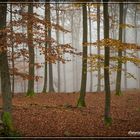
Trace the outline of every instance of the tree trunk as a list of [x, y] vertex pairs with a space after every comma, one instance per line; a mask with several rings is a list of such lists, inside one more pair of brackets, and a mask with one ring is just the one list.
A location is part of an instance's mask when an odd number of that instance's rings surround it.
[[86, 88], [87, 74], [87, 44], [86, 46], [87, 40], [87, 33], [88, 35], [87, 26], [87, 9], [86, 4], [84, 4], [82, 5], [83, 17], [83, 49], [82, 64], [82, 73], [81, 84], [80, 95], [77, 105], [77, 107], [84, 107], [86, 106], [85, 101]]
[[[124, 65], [125, 72], [124, 73], [124, 85], [126, 91], [127, 89], [127, 61]], [[123, 19], [123, 23], [126, 23], [127, 9], [127, 7], [125, 7]], [[123, 42], [125, 42], [126, 34], [126, 29], [124, 29], [123, 40]], [[124, 56], [126, 56], [126, 50], [124, 50]], [[126, 4], [126, 6], [127, 6], [127, 5]]]
[[[97, 4], [97, 41], [100, 41], [100, 4]], [[100, 59], [98, 59], [98, 81], [97, 88], [97, 92], [100, 92], [101, 90], [101, 72], [100, 63]], [[99, 56], [100, 54], [100, 47], [98, 44], [97, 49], [98, 49], [97, 52]]]
[[[64, 92], [66, 92], [66, 67], [65, 69], [66, 65], [64, 64], [63, 65], [64, 78]], [[64, 29], [65, 23], [65, 18], [63, 13], [62, 25]], [[65, 44], [65, 33], [63, 31], [63, 44]], [[64, 60], [65, 58], [65, 53], [64, 55]]]
[[[47, 57], [46, 59], [47, 53], [46, 55], [47, 51], [48, 44], [45, 40], [45, 54], [44, 53], [45, 57], [45, 61], [44, 74], [44, 82], [43, 91], [41, 92], [46, 93], [47, 87], [47, 59], [46, 61]], [[50, 12], [49, 5], [48, 3], [45, 3], [45, 20], [48, 21], [49, 16]], [[48, 29], [46, 25], [45, 26], [45, 39], [47, 38], [48, 34]]]
[[[122, 50], [118, 50], [118, 58], [121, 60], [118, 60], [117, 72], [116, 83], [116, 95], [120, 96], [122, 94], [121, 91], [121, 83], [122, 69], [122, 60], [121, 62], [122, 54]], [[120, 13], [119, 25], [123, 24], [123, 3], [121, 3], [119, 4], [120, 10], [119, 14]], [[122, 28], [119, 28], [119, 39], [122, 43]]]
[[[88, 12], [89, 16], [89, 33], [90, 43], [92, 42], [92, 36], [91, 27], [91, 23], [90, 10], [90, 4], [88, 7], [89, 14]], [[92, 92], [93, 86], [93, 75], [92, 77], [93, 72], [91, 70], [90, 75], [90, 92]], [[90, 56], [92, 52], [91, 46], [92, 48], [91, 43], [90, 46]]]
[[[6, 33], [2, 33], [1, 31], [0, 38], [0, 46], [2, 50], [0, 53], [0, 64], [1, 80], [1, 86], [2, 94], [3, 108], [3, 112], [1, 116], [1, 120], [2, 120], [5, 127], [3, 127], [7, 130], [8, 128], [8, 133], [13, 130], [12, 119], [11, 111], [12, 105], [12, 98], [11, 87], [10, 78], [8, 62], [7, 51], [5, 50], [7, 47], [6, 40], [7, 42], [6, 37]], [[5, 2], [4, 4], [0, 4], [0, 30], [2, 30], [6, 28], [6, 17], [7, 9], [7, 5]], [[2, 47], [2, 46], [5, 48], [4, 50]]]
[[[58, 61], [58, 66], [57, 64], [58, 68], [58, 92], [60, 92], [60, 85], [61, 81], [60, 76], [60, 61]], [[56, 3], [56, 20], [58, 26], [59, 24], [59, 3]], [[59, 44], [59, 30], [56, 31], [56, 36], [57, 44]]]
[[[105, 124], [109, 125], [110, 124], [111, 124], [110, 106], [111, 95], [110, 90], [110, 86], [109, 71], [109, 64], [110, 54], [110, 50], [109, 46], [105, 46], [105, 55], [104, 62], [105, 60], [104, 65], [104, 76], [105, 92], [105, 111], [104, 118]], [[109, 21], [108, 6], [108, 0], [104, 0], [104, 2], [107, 2], [103, 4], [103, 9], [104, 25], [104, 39], [108, 39], [109, 37]]]
[[28, 17], [27, 30], [28, 37], [28, 41], [29, 57], [29, 74], [28, 87], [27, 96], [33, 96], [34, 94], [34, 53], [33, 38], [33, 28], [32, 26], [33, 22], [31, 16], [32, 18], [33, 12], [33, 3], [29, 3], [28, 10], [28, 15], [29, 13]]
[[[49, 63], [49, 92], [53, 93], [54, 92], [55, 92], [53, 85], [53, 67], [52, 63]], [[48, 17], [47, 18], [50, 23], [51, 23], [50, 10], [51, 12], [50, 4], [48, 4]], [[51, 30], [49, 27], [48, 32], [48, 36], [51, 40]], [[48, 44], [50, 49], [51, 49], [51, 43]]]
[[13, 31], [12, 18], [12, 4], [10, 4], [10, 16], [11, 30], [11, 40], [12, 54], [12, 67], [13, 71], [12, 82], [12, 97], [14, 97], [14, 91], [15, 81], [14, 78], [15, 80], [14, 71], [15, 66], [14, 63], [14, 48], [13, 43], [14, 45], [13, 40]]

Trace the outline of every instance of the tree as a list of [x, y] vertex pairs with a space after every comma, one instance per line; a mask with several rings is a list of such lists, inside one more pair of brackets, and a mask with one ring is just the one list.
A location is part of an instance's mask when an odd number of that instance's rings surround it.
[[[49, 62], [49, 92], [55, 92], [53, 84], [53, 67], [51, 66], [53, 66], [51, 62]], [[48, 4], [48, 15], [47, 19], [48, 17], [48, 22], [52, 23], [51, 22], [50, 11], [51, 11], [50, 4]], [[48, 36], [51, 40], [51, 28], [48, 28]], [[50, 49], [51, 49], [51, 43], [48, 44]]]
[[1, 80], [2, 99], [3, 101], [3, 108], [2, 112], [1, 119], [2, 120], [6, 130], [5, 131], [9, 130], [8, 131], [7, 133], [8, 133], [13, 130], [12, 119], [11, 111], [12, 105], [12, 98], [11, 87], [10, 78], [9, 69], [7, 53], [7, 49], [6, 30], [5, 32], [6, 24], [6, 17], [7, 9], [7, 5], [5, 2], [4, 4], [0, 4], [0, 35], [0, 64]]
[[27, 96], [33, 96], [34, 94], [34, 53], [33, 38], [33, 28], [32, 26], [33, 22], [32, 18], [33, 12], [33, 4], [31, 3], [29, 3], [28, 8], [28, 20], [27, 27], [28, 41], [29, 57], [29, 72], [28, 87]]
[[11, 41], [12, 55], [12, 59], [11, 57], [12, 61], [12, 71], [13, 69], [12, 75], [13, 73], [12, 80], [12, 98], [14, 96], [14, 92], [15, 82], [14, 69], [15, 69], [14, 58], [14, 48], [13, 43], [14, 45], [13, 38], [13, 32], [12, 19], [13, 18], [12, 13], [12, 2], [10, 5], [10, 17], [11, 31]]
[[[61, 81], [60, 74], [60, 63], [58, 60], [58, 66], [57, 64], [58, 68], [57, 66], [58, 72], [57, 70], [58, 76], [58, 92], [60, 92], [60, 85]], [[59, 24], [59, 3], [56, 3], [56, 22], [58, 26]], [[56, 40], [58, 46], [59, 44], [59, 30], [57, 30], [56, 33]]]
[[[124, 85], [126, 91], [127, 88], [127, 63], [125, 63], [124, 66], [125, 71], [124, 74]], [[126, 23], [127, 9], [128, 5], [127, 7], [127, 4], [125, 4], [125, 8], [123, 12], [123, 23]], [[124, 29], [123, 38], [123, 42], [127, 41], [126, 40], [126, 29]], [[124, 50], [124, 56], [126, 56], [126, 50]]]
[[[92, 41], [92, 37], [91, 26], [91, 19], [90, 15], [91, 11], [90, 9], [90, 5], [89, 4], [88, 8], [89, 22], [89, 36], [90, 40], [89, 38], [90, 42]], [[92, 77], [93, 72], [91, 70], [90, 75], [90, 92], [92, 92], [93, 84], [93, 75]], [[90, 45], [90, 55], [92, 53], [91, 44]]]
[[[64, 63], [63, 67], [64, 79], [64, 92], [66, 92], [66, 67]], [[65, 18], [63, 13], [62, 21], [62, 25], [64, 28], [65, 24]], [[62, 36], [63, 40], [63, 44], [65, 44], [65, 34], [64, 36], [65, 33], [63, 31], [63, 38]], [[64, 55], [64, 60], [65, 58], [65, 53]]]
[[[97, 4], [97, 41], [100, 41], [100, 4]], [[100, 61], [100, 59], [98, 59], [98, 81], [97, 88], [97, 92], [100, 92], [101, 90], [101, 77], [100, 79], [101, 74]], [[100, 54], [100, 46], [97, 46], [97, 52], [99, 56]]]
[[[44, 74], [44, 82], [43, 91], [41, 92], [46, 93], [47, 87], [47, 62], [46, 58], [47, 60], [46, 56], [47, 58], [46, 52], [47, 54], [48, 43], [49, 42], [45, 41], [45, 55], [44, 53], [45, 57], [45, 61]], [[48, 21], [49, 19], [50, 14], [49, 16], [50, 13], [50, 8], [49, 10], [50, 7], [48, 3], [45, 3], [45, 20]], [[45, 25], [45, 40], [47, 38], [48, 34], [48, 29], [46, 23]]]
[[[122, 64], [121, 60], [122, 56], [122, 51], [120, 48], [118, 51], [118, 59], [119, 57], [117, 69], [116, 86], [116, 95], [118, 95], [118, 96], [122, 94], [121, 91], [121, 83], [122, 69]], [[121, 3], [119, 4], [120, 10], [119, 15], [119, 39], [122, 43], [122, 27], [120, 27], [121, 24], [123, 24], [123, 3]]]
[[83, 17], [83, 48], [82, 63], [82, 74], [81, 83], [80, 96], [78, 100], [77, 106], [80, 107], [84, 107], [86, 106], [85, 101], [86, 88], [87, 74], [87, 44], [86, 46], [87, 40], [87, 33], [88, 35], [87, 28], [87, 8], [86, 4], [84, 4], [82, 5]]
[[[110, 54], [110, 50], [109, 46], [105, 46], [105, 50], [104, 65], [104, 77], [105, 93], [105, 111], [104, 118], [105, 124], [110, 124], [111, 122], [110, 107], [110, 102], [111, 98], [110, 87], [109, 70], [109, 64]], [[107, 2], [103, 4], [103, 9], [104, 25], [104, 39], [108, 39], [109, 37], [109, 21], [108, 6], [108, 0], [104, 0], [103, 2]]]

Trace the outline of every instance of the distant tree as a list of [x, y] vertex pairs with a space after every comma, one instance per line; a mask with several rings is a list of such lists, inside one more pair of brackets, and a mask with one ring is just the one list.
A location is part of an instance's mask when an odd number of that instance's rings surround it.
[[33, 38], [33, 26], [32, 28], [33, 22], [32, 18], [33, 14], [33, 3], [29, 3], [28, 8], [28, 18], [27, 29], [28, 41], [29, 57], [29, 72], [28, 87], [27, 96], [31, 96], [34, 95], [34, 53]]
[[[100, 41], [100, 4], [97, 4], [97, 41]], [[100, 59], [98, 59], [98, 81], [97, 88], [97, 92], [100, 92], [101, 90], [101, 72], [100, 63]], [[97, 48], [97, 52], [99, 56], [100, 54], [100, 47], [98, 44]]]
[[[105, 124], [110, 124], [111, 122], [110, 106], [111, 95], [110, 90], [110, 86], [109, 71], [109, 66], [110, 54], [110, 50], [109, 46], [105, 46], [105, 51], [104, 66], [104, 77], [105, 93], [105, 111], [104, 118]], [[103, 9], [104, 25], [104, 39], [108, 39], [109, 37], [109, 20], [108, 5], [108, 0], [107, 0], [102, 1], [106, 3], [103, 4]]]
[[[124, 65], [125, 72], [124, 73], [124, 85], [126, 91], [127, 88], [127, 61]], [[128, 8], [126, 7], [128, 7], [126, 3], [124, 7], [125, 7], [123, 14], [124, 15], [123, 18], [123, 22], [125, 25], [126, 21], [127, 11]], [[123, 42], [127, 41], [126, 40], [126, 29], [124, 29], [123, 38]], [[126, 50], [124, 50], [124, 56], [126, 56]]]
[[86, 46], [87, 40], [87, 36], [88, 34], [87, 27], [88, 29], [87, 24], [87, 8], [86, 4], [84, 4], [82, 5], [83, 17], [83, 49], [82, 64], [82, 70], [81, 83], [80, 96], [78, 100], [77, 107], [84, 107], [86, 106], [85, 101], [86, 88], [87, 74], [87, 44]]
[[[91, 24], [91, 16], [90, 15], [91, 11], [90, 6], [89, 4], [88, 8], [89, 22], [89, 41], [92, 42], [92, 37]], [[93, 84], [93, 75], [92, 77], [93, 71], [91, 71], [90, 74], [90, 92], [92, 92]], [[92, 47], [90, 43], [90, 56], [92, 52]]]
[[[118, 96], [122, 94], [121, 91], [121, 83], [122, 69], [122, 62], [121, 61], [122, 55], [122, 51], [120, 48], [118, 51], [118, 57], [120, 60], [118, 60], [117, 72], [116, 81], [116, 95], [118, 95]], [[120, 3], [119, 6], [120, 11], [119, 14], [119, 39], [122, 43], [122, 29], [120, 25], [124, 24], [123, 23], [123, 3]]]
[[[44, 53], [45, 58], [45, 62], [44, 66], [45, 64], [44, 71], [44, 82], [43, 91], [41, 92], [46, 93], [47, 87], [47, 82], [48, 78], [47, 73], [47, 59], [46, 61], [47, 57], [46, 59], [47, 55], [46, 52], [47, 54], [48, 43], [49, 42], [45, 41], [45, 55]], [[49, 7], [50, 9], [50, 4], [49, 3], [45, 3], [45, 20], [49, 22], [50, 11]], [[49, 33], [48, 34], [48, 29], [46, 23], [45, 26], [45, 40], [47, 38]]]
[[12, 63], [12, 71], [13, 69], [12, 75], [13, 73], [12, 78], [12, 96], [14, 96], [14, 93], [15, 81], [14, 68], [15, 70], [14, 57], [14, 47], [13, 43], [14, 45], [13, 38], [13, 32], [12, 19], [13, 18], [12, 13], [12, 2], [10, 5], [10, 20], [11, 28], [10, 26], [11, 30], [11, 41], [12, 55], [12, 59], [11, 57]]
[[[66, 88], [66, 81], [67, 83], [66, 78], [66, 65], [64, 63], [63, 67], [64, 77], [64, 91], [65, 93], [67, 89]], [[65, 18], [63, 13], [62, 24], [63, 28], [65, 25]], [[65, 33], [63, 31], [63, 44], [65, 44]], [[64, 58], [65, 60], [65, 56], [64, 54]]]
[[[53, 84], [53, 66], [51, 62], [49, 62], [49, 92], [55, 92]], [[49, 23], [50, 22], [51, 23], [50, 11], [51, 12], [50, 4], [48, 4], [48, 10], [45, 12], [49, 12], [47, 13], [49, 14], [45, 13], [47, 14], [47, 17], [46, 17]], [[51, 40], [51, 28], [48, 28], [48, 36]], [[51, 49], [51, 43], [52, 42], [48, 43], [49, 49]]]
[[[58, 92], [60, 92], [61, 76], [60, 78], [60, 63], [58, 60], [57, 66], [59, 66], [57, 68], [58, 72], [57, 70], [58, 76]], [[59, 25], [59, 3], [56, 3], [56, 24]], [[59, 44], [59, 30], [56, 30], [56, 40], [58, 46]]]
[[5, 3], [1, 4], [0, 5], [0, 36], [0, 65], [1, 81], [1, 85], [2, 97], [3, 103], [2, 110], [1, 119], [3, 122], [5, 130], [6, 131], [8, 130], [7, 134], [8, 133], [13, 130], [12, 117], [11, 111], [12, 107], [12, 98], [11, 87], [10, 78], [9, 69], [7, 53], [7, 48], [6, 31], [6, 22], [7, 8], [7, 4]]

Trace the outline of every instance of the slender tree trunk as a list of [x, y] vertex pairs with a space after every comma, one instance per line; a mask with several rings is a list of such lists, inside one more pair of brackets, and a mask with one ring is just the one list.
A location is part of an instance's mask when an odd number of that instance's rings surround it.
[[[43, 91], [41, 92], [46, 93], [47, 87], [47, 59], [46, 61], [47, 57], [46, 59], [47, 55], [47, 53], [46, 55], [47, 51], [48, 44], [49, 43], [45, 42], [45, 55], [44, 53], [45, 57], [45, 61], [44, 74], [44, 82]], [[50, 11], [49, 7], [49, 4], [47, 3], [45, 3], [45, 20], [48, 21]], [[47, 38], [48, 34], [48, 29], [46, 24], [45, 26], [45, 40]]]
[[[27, 91], [27, 80], [25, 79], [23, 79], [23, 93], [26, 93]], [[26, 64], [25, 59], [26, 59], [24, 55], [23, 56], [23, 68], [24, 66], [23, 72], [26, 73]], [[25, 28], [22, 22], [22, 33], [24, 34], [26, 29]], [[26, 45], [24, 43], [22, 46], [23, 51], [26, 47]], [[21, 11], [24, 11], [25, 10], [24, 7], [21, 7]], [[22, 18], [23, 18], [23, 17], [22, 16]]]
[[[125, 72], [124, 73], [124, 85], [126, 91], [127, 89], [127, 61], [124, 65]], [[127, 6], [124, 11], [123, 22], [124, 23], [126, 23], [127, 10]], [[124, 29], [123, 40], [125, 43], [126, 33], [126, 29]], [[124, 56], [126, 56], [126, 50], [124, 50]]]
[[[90, 6], [88, 6], [88, 10], [89, 14], [88, 12], [89, 18], [89, 37], [91, 43], [92, 41], [92, 36], [91, 27], [91, 23], [90, 10]], [[92, 77], [93, 72], [91, 70], [90, 75], [90, 92], [92, 92], [93, 84], [93, 75]], [[92, 52], [91, 46], [90, 44], [90, 56]]]
[[[97, 4], [97, 41], [100, 41], [100, 4]], [[101, 90], [101, 72], [100, 63], [100, 59], [98, 59], [98, 81], [97, 88], [97, 92], [100, 92]], [[100, 47], [98, 44], [97, 50], [98, 48], [97, 52], [99, 56], [100, 54]]]
[[[121, 60], [118, 60], [117, 72], [116, 83], [116, 95], [118, 95], [118, 96], [122, 94], [121, 91], [121, 83], [122, 69], [122, 60], [121, 62], [122, 54], [122, 50], [118, 50], [118, 58]], [[119, 26], [121, 24], [123, 24], [123, 3], [120, 3], [119, 5], [120, 9], [120, 10], [119, 14], [120, 12], [120, 17], [118, 18], [120, 18], [119, 22]], [[119, 39], [122, 43], [122, 28], [119, 28]]]
[[[135, 28], [136, 26], [137, 28], [138, 23], [137, 10], [137, 5], [135, 5], [135, 15], [134, 19], [135, 23]], [[138, 33], [137, 29], [136, 27], [135, 29], [135, 44], [138, 45]], [[140, 76], [139, 75], [137, 79], [138, 81], [137, 88], [139, 88], [140, 83], [139, 78], [140, 80]], [[137, 58], [139, 58], [139, 54], [138, 50], [135, 51]], [[138, 66], [136, 73], [136, 74], [140, 75], [137, 73], [139, 72], [139, 68]]]
[[[74, 45], [74, 32], [75, 34], [74, 29], [74, 21], [73, 17], [74, 13], [72, 11], [71, 18], [71, 30], [72, 34], [71, 32], [71, 37], [72, 41], [71, 39], [72, 43], [72, 47], [76, 47]], [[72, 79], [73, 83], [73, 92], [75, 92], [75, 88], [76, 90], [75, 85], [75, 67], [74, 56], [73, 54], [72, 61], [73, 75], [73, 81]]]
[[[55, 92], [53, 84], [53, 67], [52, 63], [49, 63], [49, 92], [53, 93], [54, 92]], [[51, 12], [50, 3], [48, 6], [49, 11], [48, 9], [48, 20], [51, 24], [50, 10]], [[48, 36], [51, 40], [51, 30], [49, 27], [48, 32]], [[48, 44], [50, 49], [51, 49], [51, 43]]]
[[15, 70], [14, 59], [14, 52], [13, 39], [13, 31], [12, 18], [12, 4], [10, 4], [10, 16], [11, 30], [11, 41], [12, 55], [12, 67], [13, 71], [12, 80], [12, 97], [14, 97], [14, 93], [15, 81], [14, 68]]
[[77, 106], [80, 107], [84, 107], [86, 106], [85, 101], [86, 89], [87, 73], [87, 44], [86, 46], [87, 41], [87, 37], [88, 33], [87, 28], [87, 9], [86, 4], [84, 4], [82, 5], [83, 17], [83, 49], [82, 64], [82, 74], [81, 83], [80, 96], [78, 100]]
[[[58, 61], [58, 66], [57, 64], [58, 68], [58, 92], [60, 92], [60, 85], [61, 81], [60, 76], [60, 61]], [[59, 26], [59, 3], [56, 3], [56, 21]], [[56, 36], [57, 44], [59, 44], [59, 30], [56, 31]]]
[[[110, 86], [109, 71], [109, 64], [110, 54], [110, 50], [109, 46], [105, 46], [105, 55], [104, 62], [105, 60], [104, 65], [104, 76], [105, 92], [105, 111], [104, 118], [105, 124], [109, 125], [110, 123], [111, 125], [111, 120], [110, 107], [111, 95], [110, 90]], [[104, 0], [103, 2], [107, 2], [103, 4], [103, 9], [104, 25], [104, 39], [108, 39], [109, 37], [109, 20], [108, 5], [108, 0]]]
[[[6, 33], [2, 33], [1, 31], [0, 38], [0, 46], [2, 51], [0, 53], [0, 65], [1, 81], [2, 98], [3, 106], [2, 105], [3, 109], [3, 113], [1, 115], [1, 119], [3, 122], [6, 129], [7, 127], [9, 132], [6, 133], [8, 133], [13, 130], [12, 119], [11, 108], [12, 110], [12, 98], [11, 87], [10, 78], [8, 62], [7, 51], [5, 50], [7, 47], [6, 40], [7, 42], [6, 37]], [[2, 30], [6, 28], [6, 18], [7, 8], [7, 4], [5, 3], [1, 4], [0, 5], [0, 30]], [[5, 48], [4, 50], [2, 47], [2, 46]]]
[[33, 96], [34, 94], [34, 53], [33, 38], [33, 30], [32, 23], [33, 25], [32, 17], [31, 19], [33, 12], [33, 3], [29, 3], [28, 10], [28, 15], [29, 13], [27, 27], [28, 40], [29, 56], [29, 74], [28, 87], [27, 96]]
[[[66, 67], [64, 63], [63, 67], [64, 77], [64, 92], [66, 92], [66, 68], [64, 67]], [[65, 24], [65, 20], [64, 15], [63, 13], [63, 18], [62, 23], [64, 29]], [[65, 44], [65, 34], [64, 36], [65, 33], [63, 31], [63, 44]], [[64, 55], [64, 60], [65, 58], [65, 53]]]

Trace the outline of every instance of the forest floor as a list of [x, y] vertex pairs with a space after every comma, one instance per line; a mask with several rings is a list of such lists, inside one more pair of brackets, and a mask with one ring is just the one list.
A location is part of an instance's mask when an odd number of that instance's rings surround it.
[[[52, 93], [44, 94], [40, 93], [33, 97], [26, 97], [22, 94], [16, 94], [13, 100], [13, 115], [14, 125], [17, 130], [24, 136], [131, 136], [127, 133], [132, 132], [140, 132], [140, 91], [131, 90], [126, 92], [121, 96], [117, 96], [112, 93], [111, 98], [111, 113], [113, 121], [112, 120], [112, 125], [108, 127], [104, 125], [103, 121], [104, 111], [104, 106], [105, 94], [101, 93], [86, 93], [86, 103], [87, 107], [81, 108], [76, 108], [77, 100], [79, 96], [79, 93]], [[2, 104], [1, 97], [0, 98], [0, 104]]]

